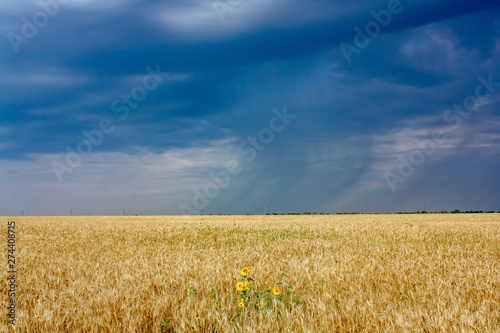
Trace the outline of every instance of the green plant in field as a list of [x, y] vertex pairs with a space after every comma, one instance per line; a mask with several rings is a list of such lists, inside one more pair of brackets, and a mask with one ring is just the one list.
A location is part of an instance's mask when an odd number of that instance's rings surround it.
[[220, 298], [218, 297], [218, 293], [216, 289], [214, 288], [211, 289], [212, 298], [212, 302], [218, 301], [219, 302], [220, 302]]
[[195, 297], [197, 296], [197, 290], [193, 287], [192, 286], [190, 287], [186, 290], [186, 296]]
[[312, 284], [312, 285], [316, 287], [319, 286], [323, 286], [325, 283], [325, 281], [321, 279], [317, 281], [315, 280], [310, 281], [308, 280], [307, 282]]
[[169, 310], [168, 314], [164, 314], [164, 319], [161, 323], [160, 321], [160, 327], [161, 333], [173, 333], [176, 331], [175, 329], [173, 320], [171, 318], [171, 313]]
[[160, 328], [162, 333], [174, 333], [175, 331], [175, 327], [174, 329], [173, 322], [170, 320], [165, 320], [165, 321], [160, 323]]
[[239, 294], [239, 301], [237, 305], [239, 309], [238, 316], [245, 309], [249, 311], [271, 310], [279, 304], [283, 304], [288, 308], [299, 306], [303, 303], [301, 296], [301, 292], [295, 292], [292, 285], [286, 282], [287, 275], [282, 273], [274, 287], [269, 287], [269, 280], [266, 281], [266, 287], [262, 288], [260, 286], [256, 285], [254, 280], [250, 275], [250, 269], [247, 267], [243, 267], [240, 271], [242, 278], [236, 282], [236, 289]]

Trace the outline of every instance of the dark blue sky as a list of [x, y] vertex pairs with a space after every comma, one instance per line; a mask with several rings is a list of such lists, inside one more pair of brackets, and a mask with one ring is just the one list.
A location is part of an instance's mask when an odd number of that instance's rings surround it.
[[203, 213], [266, 213], [269, 205], [273, 212], [341, 211], [384, 212], [423, 210], [500, 210], [500, 1], [327, 1], [265, 0], [189, 1], [82, 0], [74, 1], [41, 0], [0, 3], [0, 202], [1, 215], [49, 215], [90, 214], [160, 214]]

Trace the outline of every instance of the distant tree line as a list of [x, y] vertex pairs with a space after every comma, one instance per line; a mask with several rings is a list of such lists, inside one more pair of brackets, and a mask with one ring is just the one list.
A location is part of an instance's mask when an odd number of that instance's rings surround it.
[[[269, 212], [265, 215], [351, 215], [374, 214], [450, 214], [448, 213], [457, 214], [470, 214], [493, 213], [500, 213], [500, 211], [495, 211], [471, 210], [463, 211], [457, 209], [450, 211], [442, 210], [438, 212], [419, 211], [409, 212], [400, 212], [392, 213], [388, 212], [384, 213], [372, 213], [350, 212], [339, 212], [335, 213], [315, 212], [310, 212], [308, 211], [300, 213], [301, 212], [291, 212], [283, 213]], [[209, 215], [220, 215], [218, 216], [227, 215], [234, 215], [232, 214], [216, 214], [210, 213]], [[260, 215], [258, 214], [244, 214], [247, 215]]]
[[[308, 212], [308, 211], [301, 213], [290, 212], [286, 213], [268, 213], [265, 215], [345, 215], [368, 214], [446, 214], [450, 213], [457, 214], [459, 213], [466, 214], [493, 213], [500, 213], [500, 211], [496, 211], [471, 210], [463, 211], [457, 209], [450, 211], [442, 210], [438, 212], [418, 211], [412, 212], [380, 213], [372, 213], [350, 212], [325, 213], [323, 212]], [[250, 213], [246, 215], [251, 215]]]

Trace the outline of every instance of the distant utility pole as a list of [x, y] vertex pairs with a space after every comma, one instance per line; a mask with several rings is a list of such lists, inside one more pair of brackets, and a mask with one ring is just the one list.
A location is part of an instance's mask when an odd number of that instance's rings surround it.
[[125, 209], [123, 209], [123, 215], [125, 215]]
[[268, 215], [270, 215], [270, 206], [268, 206], [267, 216]]
[[24, 216], [24, 209], [22, 212], [22, 216]]
[[204, 213], [204, 209], [202, 207], [201, 211], [201, 215], [205, 214]]
[[71, 209], [70, 212], [71, 217], [73, 214]]
[[344, 207], [342, 205], [341, 211], [342, 209], [342, 214], [344, 214]]

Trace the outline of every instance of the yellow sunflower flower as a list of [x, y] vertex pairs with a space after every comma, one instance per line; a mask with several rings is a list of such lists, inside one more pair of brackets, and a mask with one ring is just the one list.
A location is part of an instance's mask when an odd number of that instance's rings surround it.
[[244, 267], [240, 270], [240, 274], [245, 277], [246, 277], [250, 274], [250, 270], [249, 268], [245, 266], [246, 267]]
[[244, 282], [243, 281], [239, 281], [236, 283], [236, 287], [237, 291], [243, 291], [246, 287]]
[[239, 308], [240, 306], [240, 308], [244, 306], [244, 301], [242, 298], [240, 302], [238, 305]]
[[250, 290], [251, 288], [250, 284], [252, 283], [249, 281], [244, 281], [244, 286], [246, 290]]
[[276, 288], [272, 288], [272, 290], [273, 294], [277, 296], [278, 295], [280, 294], [280, 290], [279, 287], [274, 287]]

